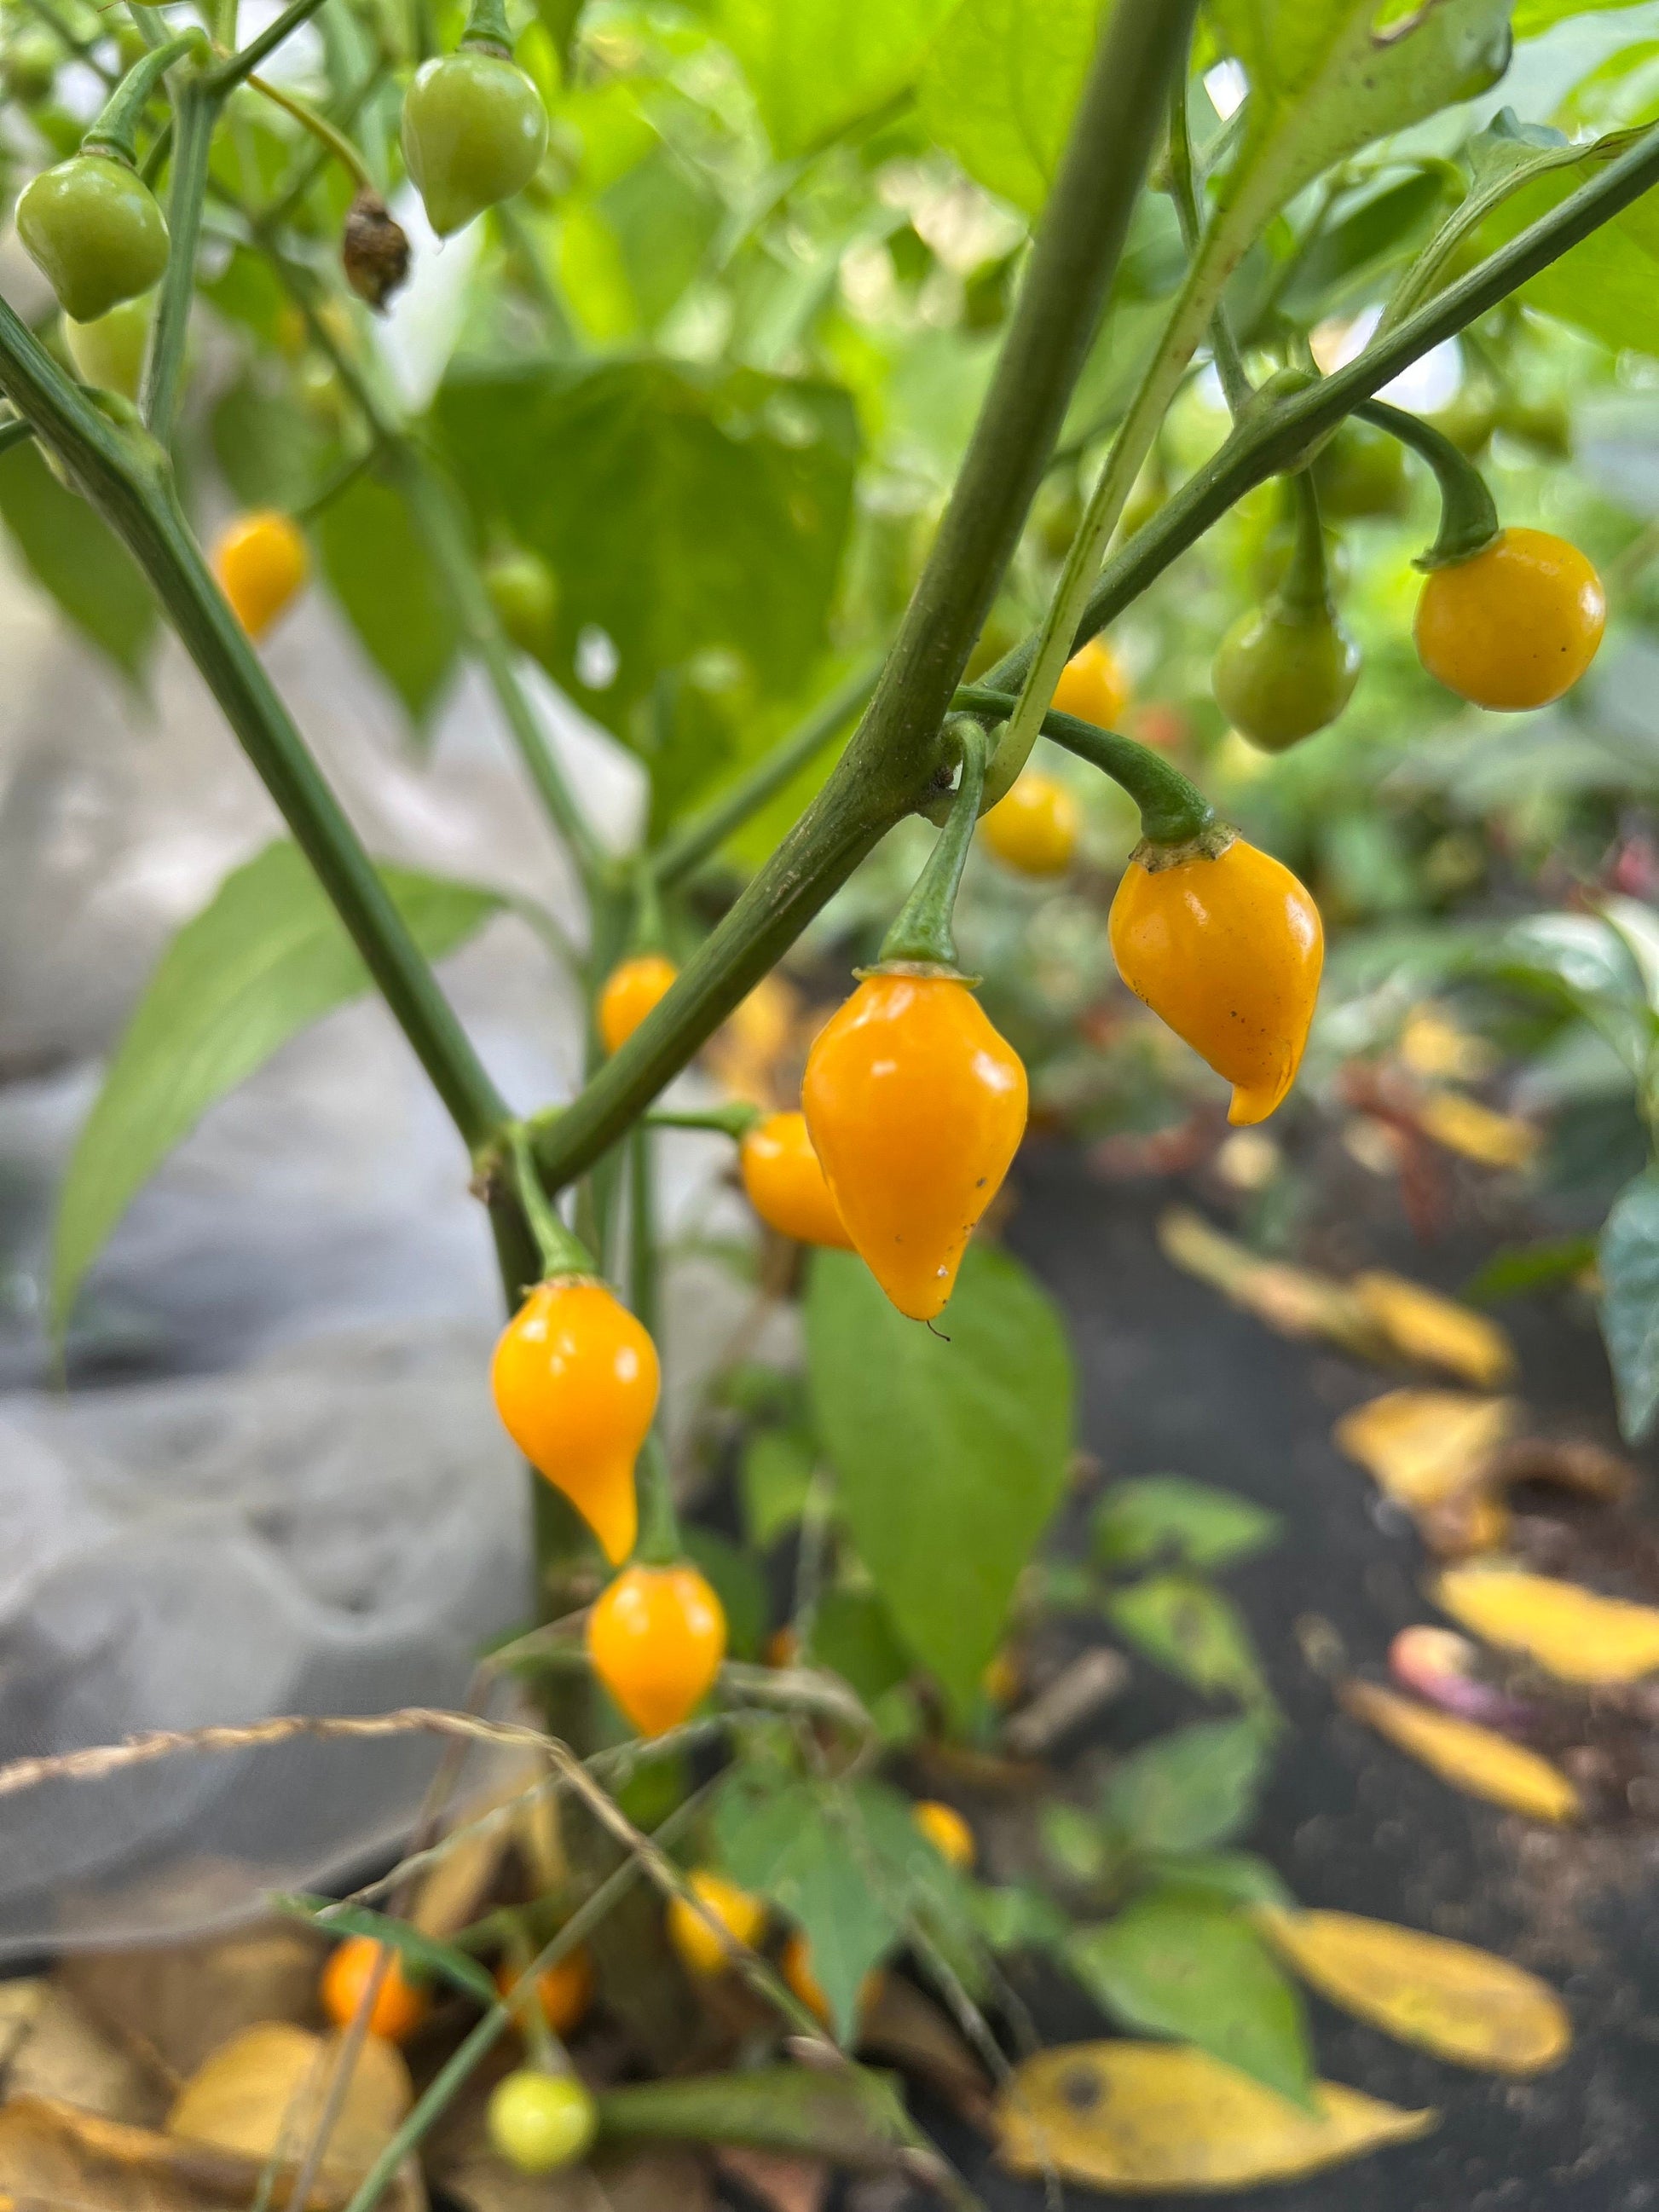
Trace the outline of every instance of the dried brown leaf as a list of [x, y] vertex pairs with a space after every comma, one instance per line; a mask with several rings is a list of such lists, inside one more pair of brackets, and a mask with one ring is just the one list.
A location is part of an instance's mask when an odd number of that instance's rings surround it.
[[159, 2124], [167, 2105], [165, 2081], [94, 2020], [69, 1991], [54, 1983], [44, 1985], [31, 2021], [13, 2057], [7, 2075], [8, 2094], [61, 2101], [112, 2119], [147, 2126]]
[[158, 1948], [70, 1954], [57, 1976], [95, 2021], [155, 2056], [156, 2063], [177, 2081], [193, 2072], [208, 2055], [246, 2027], [260, 2021], [283, 2021], [307, 2026], [318, 2022], [317, 1981], [328, 1944], [319, 1934], [290, 1921], [271, 1921], [232, 1933]]
[[[267, 2022], [246, 2029], [207, 2058], [182, 2088], [167, 2118], [167, 2133], [174, 2137], [229, 2150], [260, 2161], [274, 2154], [297, 2159], [304, 2153], [320, 2118], [341, 2039], [324, 2038], [283, 2022]], [[324, 2154], [321, 2170], [330, 2177], [361, 2178], [388, 2141], [411, 2103], [412, 2093], [407, 2067], [396, 2047], [377, 2036], [365, 2039]]]

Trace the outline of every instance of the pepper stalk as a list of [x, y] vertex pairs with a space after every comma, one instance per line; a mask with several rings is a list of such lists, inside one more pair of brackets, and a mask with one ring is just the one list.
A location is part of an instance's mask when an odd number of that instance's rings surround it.
[[947, 819], [921, 877], [883, 942], [878, 961], [883, 968], [900, 963], [958, 974], [958, 959], [952, 932], [952, 911], [980, 810], [988, 746], [987, 732], [978, 721], [967, 715], [954, 718], [946, 729], [960, 746], [960, 772]]
[[1414, 451], [1434, 471], [1441, 494], [1441, 516], [1434, 544], [1413, 563], [1419, 570], [1430, 571], [1468, 560], [1487, 550], [1502, 533], [1494, 500], [1480, 471], [1443, 434], [1426, 421], [1373, 398], [1355, 407], [1355, 415], [1392, 435]]

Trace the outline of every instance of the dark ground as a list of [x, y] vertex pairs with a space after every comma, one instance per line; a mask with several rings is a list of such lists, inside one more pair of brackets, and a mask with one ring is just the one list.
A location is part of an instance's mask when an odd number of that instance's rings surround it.
[[[1440, 2109], [1435, 2134], [1299, 2183], [1215, 2197], [1104, 2198], [1067, 2188], [1068, 2204], [1227, 2205], [1252, 2212], [1645, 2212], [1659, 2204], [1659, 1839], [1648, 1830], [1559, 1834], [1460, 1796], [1336, 1711], [1330, 1686], [1304, 1656], [1310, 1623], [1328, 1622], [1353, 1668], [1379, 1674], [1390, 1636], [1404, 1624], [1437, 1617], [1416, 1588], [1425, 1561], [1415, 1534], [1330, 1442], [1331, 1423], [1344, 1408], [1404, 1378], [1279, 1337], [1165, 1261], [1154, 1240], [1158, 1214], [1186, 1193], [1170, 1181], [1106, 1183], [1091, 1177], [1070, 1150], [1028, 1152], [1008, 1240], [1060, 1299], [1071, 1322], [1082, 1387], [1082, 1442], [1112, 1475], [1176, 1471], [1237, 1489], [1284, 1516], [1283, 1541], [1226, 1578], [1248, 1614], [1291, 1726], [1249, 1845], [1273, 1863], [1304, 1903], [1391, 1918], [1488, 1947], [1543, 1973], [1563, 1994], [1574, 2018], [1575, 2049], [1559, 2071], [1524, 2082], [1474, 2074], [1410, 2051], [1314, 1998], [1309, 2003], [1320, 2073], [1401, 2106]], [[1522, 1356], [1521, 1389], [1540, 1425], [1617, 1443], [1606, 1359], [1589, 1316], [1560, 1293], [1512, 1300], [1499, 1310]], [[1386, 1266], [1455, 1290], [1493, 1247], [1492, 1229], [1468, 1221], [1426, 1249], [1415, 1244], [1390, 1206], [1331, 1233], [1322, 1258]], [[999, 2173], [979, 2142], [941, 2112], [923, 2115], [993, 2212], [1038, 2212], [1042, 2188]], [[1055, 1978], [1036, 1992], [1042, 2041], [1085, 2039], [1104, 2031], [1087, 2000]], [[1127, 1745], [1174, 1716], [1141, 1680], [1098, 1725], [1097, 1746]]]

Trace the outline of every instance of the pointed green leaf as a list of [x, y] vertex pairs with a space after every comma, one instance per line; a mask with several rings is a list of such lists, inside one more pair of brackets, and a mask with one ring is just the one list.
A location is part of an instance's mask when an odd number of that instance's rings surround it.
[[80, 630], [129, 677], [138, 678], [148, 661], [157, 626], [157, 605], [143, 574], [103, 519], [86, 501], [58, 482], [32, 441], [0, 457], [0, 514], [30, 574]]
[[1181, 1892], [1153, 1892], [1106, 1924], [1079, 1929], [1065, 1952], [1067, 1964], [1080, 1983], [1127, 2028], [1189, 2041], [1300, 2104], [1310, 2101], [1310, 2062], [1301, 2000], [1247, 1921], [1227, 1907]]
[[1037, 212], [1048, 194], [1096, 43], [1102, 9], [1100, 0], [964, 0], [942, 33], [921, 82], [921, 116], [930, 134], [951, 152], [976, 180], [1030, 213]]
[[1172, 1731], [1126, 1758], [1109, 1778], [1102, 1795], [1102, 1810], [1138, 1850], [1172, 1851], [1205, 1849], [1232, 1838], [1251, 1819], [1267, 1764], [1271, 1739], [1253, 1719], [1199, 1723]]
[[1195, 1576], [1170, 1573], [1152, 1576], [1110, 1595], [1104, 1608], [1113, 1626], [1141, 1652], [1206, 1694], [1229, 1694], [1250, 1705], [1269, 1706], [1271, 1699], [1244, 1620], [1227, 1598]]
[[957, 0], [718, 0], [713, 12], [714, 27], [743, 65], [776, 153], [784, 160], [810, 152], [848, 126], [876, 112], [910, 87], [939, 27]]
[[1610, 1212], [1599, 1246], [1599, 1271], [1601, 1281], [1601, 1322], [1615, 1382], [1623, 1433], [1632, 1443], [1648, 1435], [1659, 1408], [1659, 1170], [1650, 1169], [1626, 1186]]
[[938, 1334], [898, 1314], [854, 1255], [826, 1250], [815, 1255], [806, 1316], [810, 1376], [819, 1431], [836, 1474], [843, 1515], [897, 1632], [920, 1661], [935, 1673], [958, 1712], [971, 1703], [1001, 1631], [1018, 1577], [1030, 1557], [1063, 1489], [1073, 1435], [1073, 1378], [1062, 1322], [1052, 1304], [1018, 1262], [992, 1247], [971, 1245]]
[[[296, 846], [279, 840], [226, 878], [207, 908], [179, 930], [164, 952], [105, 1074], [103, 1085], [77, 1139], [60, 1198], [53, 1260], [52, 1310], [54, 1328], [61, 1334], [83, 1275], [142, 1184], [213, 1103], [235, 1088], [302, 1028], [369, 988], [368, 972]], [[381, 876], [413, 937], [428, 958], [441, 957], [475, 933], [502, 904], [491, 890], [387, 866]]]
[[1115, 1570], [1153, 1563], [1164, 1555], [1199, 1568], [1213, 1568], [1252, 1554], [1273, 1540], [1279, 1528], [1278, 1516], [1231, 1492], [1179, 1475], [1157, 1475], [1114, 1481], [1101, 1498], [1093, 1522], [1094, 1555], [1102, 1565]]

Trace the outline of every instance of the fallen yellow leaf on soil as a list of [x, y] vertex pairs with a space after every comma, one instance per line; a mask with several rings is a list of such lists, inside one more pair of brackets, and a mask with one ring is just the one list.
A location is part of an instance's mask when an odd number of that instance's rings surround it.
[[1495, 1450], [1517, 1427], [1522, 1408], [1516, 1400], [1408, 1389], [1389, 1392], [1352, 1410], [1337, 1423], [1333, 1434], [1339, 1447], [1365, 1468], [1389, 1496], [1413, 1512], [1439, 1505], [1478, 1477]]
[[1438, 2116], [1431, 2111], [1406, 2112], [1333, 2082], [1314, 2085], [1316, 2112], [1305, 2111], [1196, 2048], [1125, 2039], [1065, 2046], [1041, 2052], [1021, 2065], [998, 2100], [995, 2121], [1001, 2159], [1016, 2172], [1037, 2174], [1049, 2166], [1064, 2178], [1105, 2191], [1221, 2190], [1297, 2178], [1428, 2131]]
[[1446, 1091], [1428, 1096], [1417, 1110], [1417, 1121], [1423, 1132], [1441, 1146], [1480, 1164], [1499, 1169], [1519, 1169], [1528, 1165], [1537, 1151], [1540, 1134], [1532, 1124], [1495, 1110], [1462, 1094]]
[[1492, 1071], [1498, 1056], [1486, 1041], [1459, 1029], [1440, 1009], [1427, 1002], [1412, 1012], [1402, 1030], [1398, 1047], [1401, 1060], [1412, 1073], [1425, 1078], [1477, 1081]]
[[1397, 1350], [1407, 1358], [1444, 1369], [1480, 1389], [1492, 1389], [1510, 1379], [1516, 1370], [1515, 1352], [1505, 1332], [1486, 1316], [1416, 1282], [1386, 1271], [1370, 1271], [1353, 1277], [1350, 1288]]
[[1295, 1911], [1262, 1905], [1253, 1917], [1289, 1965], [1323, 1996], [1397, 2039], [1459, 2063], [1506, 2074], [1531, 2075], [1558, 2064], [1571, 2045], [1570, 2018], [1555, 1992], [1535, 1976], [1486, 1951], [1389, 1923], [1337, 1911]]
[[1437, 1712], [1372, 1684], [1352, 1681], [1340, 1692], [1344, 1708], [1428, 1767], [1453, 1787], [1535, 1818], [1559, 1823], [1579, 1817], [1583, 1808], [1574, 1785], [1550, 1761], [1495, 1731], [1453, 1716]]
[[1165, 1256], [1279, 1332], [1291, 1337], [1324, 1337], [1370, 1357], [1386, 1348], [1376, 1328], [1357, 1297], [1338, 1279], [1278, 1262], [1265, 1261], [1245, 1246], [1219, 1232], [1190, 1209], [1175, 1206], [1161, 1216], [1157, 1231]]
[[[168, 2136], [263, 2160], [275, 2154], [296, 2160], [304, 2154], [322, 2112], [341, 2038], [319, 2036], [285, 2022], [265, 2022], [245, 2030], [210, 2056], [181, 2089], [165, 2123]], [[368, 2169], [409, 2108], [412, 2094], [407, 2067], [396, 2047], [379, 2037], [365, 2039], [321, 2162], [324, 2174], [360, 2176]]]
[[1481, 1566], [1447, 1570], [1434, 1588], [1437, 1601], [1461, 1625], [1494, 1644], [1524, 1654], [1563, 1680], [1583, 1684], [1623, 1683], [1638, 1679], [1659, 1667], [1659, 1609], [1597, 1595], [1576, 1585], [1506, 1566]]

